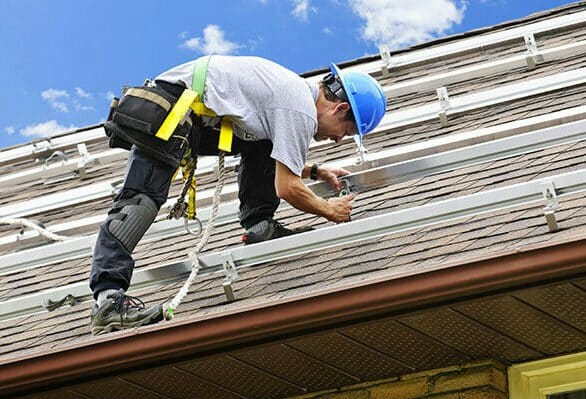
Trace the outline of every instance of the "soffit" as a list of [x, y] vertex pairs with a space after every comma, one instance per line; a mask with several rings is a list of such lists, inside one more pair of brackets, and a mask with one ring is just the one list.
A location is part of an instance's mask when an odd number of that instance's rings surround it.
[[586, 349], [586, 280], [578, 279], [571, 282], [561, 282], [509, 292], [473, 300], [454, 302], [449, 305], [350, 324], [339, 325], [335, 328], [228, 349], [219, 353], [197, 355], [158, 363], [152, 367], [136, 368], [90, 380], [74, 382], [63, 388], [48, 389], [22, 398], [76, 397], [82, 395], [93, 398], [109, 398], [115, 393], [124, 397], [179, 398], [196, 394], [206, 398], [283, 398], [410, 373], [490, 358], [509, 364]]

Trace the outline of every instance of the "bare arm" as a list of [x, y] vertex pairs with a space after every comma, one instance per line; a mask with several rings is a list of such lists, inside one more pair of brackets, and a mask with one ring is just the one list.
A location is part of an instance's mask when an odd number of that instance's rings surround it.
[[[320, 165], [317, 169], [317, 174], [318, 180], [322, 181], [327, 182], [337, 191], [341, 190], [342, 186], [338, 178], [339, 177], [347, 175], [351, 172], [342, 168], [334, 168], [328, 167], [324, 165]], [[310, 177], [311, 165], [305, 165], [305, 166], [302, 172], [302, 178], [304, 179]]]
[[[275, 187], [278, 196], [297, 209], [320, 216], [322, 216], [331, 221], [338, 223], [349, 220], [352, 207], [350, 201], [354, 199], [354, 195], [334, 198], [327, 200], [317, 196], [310, 190], [305, 185], [300, 177], [296, 175], [285, 165], [277, 161], [276, 164]], [[304, 168], [303, 174], [309, 174]]]

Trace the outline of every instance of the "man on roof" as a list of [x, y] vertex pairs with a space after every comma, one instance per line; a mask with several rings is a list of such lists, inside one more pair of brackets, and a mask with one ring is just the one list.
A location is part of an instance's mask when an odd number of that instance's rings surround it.
[[[238, 175], [241, 226], [245, 229], [245, 245], [286, 236], [311, 229], [307, 228], [289, 229], [273, 219], [281, 198], [297, 209], [340, 223], [350, 220], [353, 195], [324, 199], [315, 195], [302, 181], [306, 178], [327, 181], [336, 189], [341, 189], [338, 177], [348, 174], [346, 170], [306, 164], [306, 157], [311, 140], [340, 142], [344, 136], [367, 134], [377, 126], [386, 111], [386, 98], [379, 83], [367, 74], [358, 72], [341, 72], [335, 64], [319, 84], [310, 83], [295, 73], [273, 62], [259, 57], [213, 55], [177, 66], [157, 76], [146, 96], [135, 91], [123, 97], [112, 121], [106, 123], [106, 131], [112, 130], [111, 145], [118, 133], [133, 145], [129, 156], [124, 183], [99, 231], [94, 250], [90, 284], [96, 303], [92, 312], [92, 335], [158, 322], [163, 318], [162, 305], [146, 308], [141, 301], [126, 295], [134, 267], [133, 250], [155, 218], [160, 207], [166, 202], [172, 177], [185, 149], [181, 141], [188, 142], [191, 154], [218, 155], [220, 117], [228, 116], [232, 124], [233, 136], [230, 154], [241, 154]], [[184, 127], [185, 134], [175, 147], [150, 135], [145, 145], [125, 133], [153, 124], [138, 120], [137, 116], [125, 117], [120, 109], [136, 110], [138, 100], [151, 101], [146, 109], [139, 107], [139, 117], [156, 115], [158, 109], [177, 99], [185, 89], [195, 87], [204, 63], [202, 103], [218, 117], [192, 114], [174, 133]]]

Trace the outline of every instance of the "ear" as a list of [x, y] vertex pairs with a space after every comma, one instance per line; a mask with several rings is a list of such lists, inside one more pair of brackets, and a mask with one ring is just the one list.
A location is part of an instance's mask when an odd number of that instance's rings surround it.
[[338, 115], [342, 114], [345, 115], [350, 109], [350, 104], [347, 102], [338, 102], [335, 108], [335, 114]]

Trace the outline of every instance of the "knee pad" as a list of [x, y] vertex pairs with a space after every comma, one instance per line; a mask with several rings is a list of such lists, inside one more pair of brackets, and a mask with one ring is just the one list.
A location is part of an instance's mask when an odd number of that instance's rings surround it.
[[109, 231], [131, 254], [141, 238], [153, 222], [158, 212], [158, 208], [154, 201], [144, 194], [138, 194], [131, 198], [118, 201], [113, 205], [112, 211], [106, 220]]

